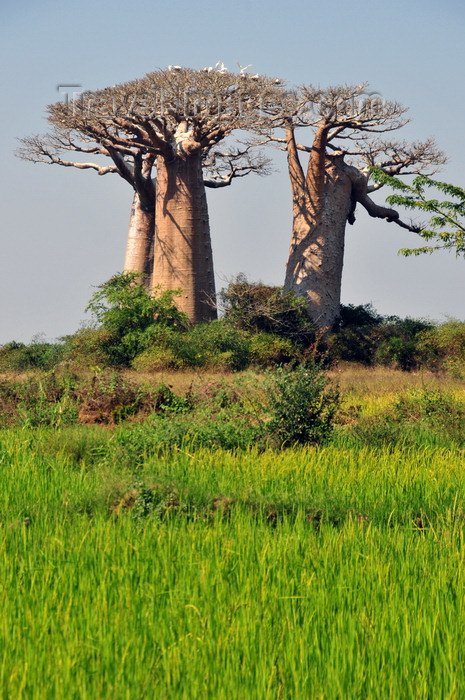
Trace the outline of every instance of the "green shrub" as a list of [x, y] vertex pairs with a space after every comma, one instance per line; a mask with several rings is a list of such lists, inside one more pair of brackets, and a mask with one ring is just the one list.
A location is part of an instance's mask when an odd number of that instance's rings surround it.
[[116, 338], [111, 331], [101, 328], [94, 328], [86, 327], [81, 329], [74, 334], [64, 338], [65, 342], [65, 359], [73, 364], [73, 366], [83, 368], [105, 368], [111, 366], [112, 362], [112, 358], [109, 354], [108, 348], [113, 346], [116, 342]]
[[106, 282], [99, 286], [98, 290], [91, 299], [87, 307], [103, 327], [113, 331], [120, 337], [124, 337], [131, 331], [142, 331], [155, 324], [166, 327], [175, 328], [186, 328], [188, 324], [185, 314], [178, 311], [173, 301], [175, 296], [179, 295], [180, 290], [173, 290], [161, 291], [155, 288], [150, 295], [140, 277], [137, 273], [123, 273], [115, 275]]
[[384, 366], [389, 366], [400, 369], [404, 371], [409, 371], [417, 368], [420, 363], [420, 357], [417, 344], [414, 339], [409, 340], [395, 335], [380, 342], [375, 354], [375, 362]]
[[188, 331], [182, 332], [171, 329], [161, 328], [154, 329], [151, 334], [149, 347], [132, 362], [132, 366], [137, 369], [155, 370], [166, 369], [179, 369], [200, 367], [213, 369], [240, 370], [246, 368], [250, 361], [250, 338], [249, 334], [232, 327], [222, 320], [199, 324]]
[[230, 326], [223, 318], [203, 324], [198, 324], [192, 328], [183, 340], [187, 347], [195, 348], [197, 358], [202, 358], [202, 365], [217, 368], [240, 370], [244, 369], [250, 364], [250, 336], [245, 332]]
[[463, 447], [465, 443], [465, 404], [450, 393], [434, 388], [423, 387], [403, 393], [385, 410], [376, 415], [361, 417], [350, 425], [340, 427], [335, 438], [336, 443], [372, 447], [393, 448], [397, 445], [410, 446], [430, 445], [445, 447]]
[[333, 332], [326, 340], [328, 356], [328, 361], [343, 361], [360, 363], [368, 366], [372, 364], [376, 348], [376, 330], [381, 324], [383, 320], [370, 304], [364, 305], [341, 305], [339, 318]]
[[420, 334], [419, 343], [419, 350], [423, 359], [423, 363], [434, 370], [443, 370], [451, 372], [460, 378], [465, 372], [465, 323], [457, 320], [451, 319], [445, 323], [433, 328], [426, 329]]
[[433, 327], [431, 323], [423, 320], [406, 318], [402, 319], [394, 316], [382, 317], [369, 304], [362, 306], [341, 306], [341, 316], [339, 326], [327, 340], [328, 356], [331, 361], [338, 360], [360, 363], [369, 366], [376, 364], [398, 368], [407, 371], [418, 368], [424, 361], [424, 354], [420, 347], [420, 340], [424, 332]]
[[185, 365], [184, 359], [179, 356], [178, 349], [179, 345], [183, 343], [184, 332], [170, 328], [154, 326], [147, 332], [147, 348], [138, 354], [131, 362], [131, 366], [137, 370], [148, 371], [158, 371], [172, 369], [182, 369]]
[[190, 389], [185, 396], [181, 396], [175, 393], [170, 386], [162, 382], [157, 389], [154, 399], [154, 408], [157, 413], [174, 414], [184, 414], [190, 411], [193, 407], [193, 399]]
[[394, 414], [397, 420], [402, 423], [411, 423], [418, 427], [424, 427], [461, 445], [465, 444], [465, 404], [457, 399], [449, 392], [424, 387], [419, 390], [413, 390], [399, 397], [394, 404]]
[[143, 424], [126, 425], [118, 429], [109, 445], [108, 461], [117, 463], [136, 471], [146, 460], [171, 448], [193, 449], [199, 447], [234, 449], [245, 449], [260, 439], [263, 433], [262, 426], [255, 421], [246, 413], [229, 407], [213, 411], [207, 407], [194, 411], [179, 413], [152, 414]]
[[35, 339], [28, 345], [14, 341], [6, 344], [0, 348], [0, 370], [7, 371], [25, 371], [33, 369], [49, 370], [56, 366], [64, 358], [65, 347], [63, 343], [51, 343]]
[[251, 336], [250, 341], [250, 356], [252, 364], [262, 367], [267, 367], [272, 365], [288, 363], [296, 358], [301, 356], [301, 349], [293, 342], [289, 338], [284, 338], [268, 333], [260, 332]]
[[338, 328], [358, 327], [375, 327], [381, 325], [383, 322], [383, 317], [373, 308], [372, 304], [369, 303], [364, 305], [341, 305], [338, 323]]
[[162, 346], [151, 346], [132, 360], [131, 366], [136, 370], [143, 372], [156, 372], [166, 370], [182, 369], [182, 363], [173, 350]]
[[133, 359], [153, 344], [157, 331], [161, 328], [180, 331], [188, 329], [188, 318], [175, 307], [174, 299], [181, 291], [153, 289], [151, 295], [147, 290], [140, 276], [135, 273], [124, 273], [116, 275], [100, 286], [89, 302], [87, 310], [91, 311], [97, 323], [106, 334], [106, 341], [97, 347], [104, 355], [109, 366], [128, 366]]
[[329, 386], [329, 381], [321, 366], [309, 360], [294, 367], [289, 365], [283, 368], [279, 368], [270, 374], [268, 390], [270, 408], [272, 419], [267, 427], [270, 434], [281, 446], [291, 446], [297, 444], [317, 444], [325, 442], [328, 438], [333, 428], [335, 415], [339, 407], [339, 394], [338, 390]]
[[346, 362], [354, 362], [369, 366], [373, 364], [376, 348], [376, 344], [373, 335], [373, 329], [370, 327], [353, 328], [343, 328], [332, 334], [326, 339], [327, 357], [329, 362], [345, 361]]
[[375, 355], [375, 363], [398, 368], [404, 371], [410, 371], [419, 367], [424, 363], [424, 355], [420, 346], [420, 341], [423, 333], [433, 327], [433, 323], [420, 319], [400, 319], [396, 317], [388, 317], [378, 331], [378, 345]]
[[314, 339], [315, 333], [308, 315], [308, 306], [306, 300], [280, 287], [267, 286], [261, 283], [249, 283], [244, 275], [238, 275], [228, 286], [218, 294], [219, 303], [223, 310], [225, 320], [231, 325], [237, 328], [255, 333], [262, 332], [271, 333], [282, 337], [289, 338], [307, 345]]

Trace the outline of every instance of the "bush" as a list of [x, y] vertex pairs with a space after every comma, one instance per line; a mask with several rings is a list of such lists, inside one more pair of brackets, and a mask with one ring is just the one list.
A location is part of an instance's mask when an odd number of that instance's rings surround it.
[[332, 431], [335, 415], [339, 407], [339, 390], [329, 387], [329, 381], [321, 366], [310, 361], [294, 366], [288, 366], [275, 370], [270, 376], [268, 392], [270, 408], [272, 419], [268, 426], [268, 430], [274, 438], [281, 446], [291, 446], [297, 444], [317, 444], [325, 442]]
[[326, 339], [327, 355], [328, 363], [341, 361], [350, 362], [354, 362], [369, 366], [373, 365], [376, 349], [376, 345], [371, 327], [367, 328], [354, 328], [350, 327], [342, 329], [332, 334]]
[[404, 371], [410, 371], [419, 368], [424, 362], [424, 355], [420, 346], [420, 340], [423, 333], [433, 327], [432, 323], [419, 319], [400, 319], [396, 317], [391, 317], [380, 327], [378, 335], [379, 340], [375, 355], [375, 363], [400, 369]]
[[341, 426], [336, 439], [346, 446], [355, 444], [379, 448], [392, 448], [396, 445], [411, 446], [433, 445], [450, 448], [452, 446], [464, 447], [465, 441], [464, 425], [465, 421], [465, 404], [450, 393], [433, 388], [423, 387], [403, 393], [385, 410], [378, 414], [362, 417], [351, 425]]
[[376, 313], [370, 304], [362, 306], [341, 306], [341, 316], [338, 329], [327, 339], [329, 359], [356, 362], [369, 366], [376, 364], [397, 368], [407, 371], [418, 368], [424, 362], [424, 355], [419, 344], [423, 333], [433, 327], [432, 323], [422, 320], [407, 318], [403, 320], [395, 316], [383, 317]]
[[123, 426], [116, 432], [113, 440], [108, 443], [109, 450], [108, 459], [111, 463], [116, 462], [129, 468], [136, 470], [143, 465], [144, 461], [170, 448], [186, 447], [190, 449], [201, 447], [229, 449], [244, 449], [256, 442], [263, 433], [261, 425], [257, 425], [248, 414], [241, 411], [239, 405], [235, 408], [227, 407], [214, 410], [210, 407], [205, 406], [195, 411], [176, 411], [165, 414], [153, 414], [142, 424]]
[[262, 367], [267, 367], [271, 365], [284, 364], [292, 361], [301, 356], [301, 348], [289, 339], [280, 337], [269, 333], [260, 332], [251, 336], [250, 341], [250, 357], [252, 364]]
[[207, 368], [237, 370], [243, 369], [248, 366], [250, 359], [250, 353], [249, 349], [250, 341], [247, 334], [229, 326], [224, 321], [220, 320], [196, 325], [188, 332], [181, 332], [170, 329], [159, 329], [151, 335], [152, 344], [132, 362], [132, 366], [137, 369], [144, 369], [154, 371], [164, 369], [180, 369], [200, 367]]
[[441, 370], [448, 371], [460, 378], [465, 374], [465, 323], [455, 320], [451, 320], [434, 328], [430, 328], [421, 333], [419, 340], [419, 352], [421, 353], [423, 362], [433, 370]]
[[[250, 364], [250, 335], [236, 328], [230, 326], [224, 319], [220, 319], [194, 326], [182, 340], [187, 348], [194, 348], [196, 360], [201, 360], [202, 366], [235, 370], [245, 369]], [[178, 348], [181, 356], [185, 355], [185, 350]]]
[[358, 305], [356, 306], [351, 304], [347, 305], [341, 305], [339, 319], [337, 325], [338, 328], [359, 327], [375, 327], [381, 325], [383, 322], [383, 317], [377, 313], [372, 304]]
[[132, 361], [131, 365], [136, 371], [145, 372], [157, 372], [167, 370], [174, 370], [182, 368], [182, 363], [176, 355], [174, 351], [169, 348], [161, 346], [152, 346], [140, 354]]
[[166, 369], [181, 369], [199, 367], [212, 369], [237, 371], [245, 369], [251, 364], [265, 367], [290, 361], [301, 355], [301, 348], [289, 339], [263, 332], [257, 333], [248, 332], [231, 326], [226, 320], [222, 319], [194, 326], [189, 332], [182, 333], [166, 329], [160, 329], [153, 337], [153, 344], [132, 361], [132, 366], [138, 370], [156, 371]]
[[106, 364], [113, 366], [128, 366], [133, 359], [149, 347], [160, 328], [181, 331], [186, 330], [188, 326], [187, 317], [175, 307], [174, 297], [179, 294], [180, 290], [161, 291], [157, 289], [152, 290], [152, 296], [147, 290], [140, 276], [135, 273], [117, 274], [101, 286], [91, 299], [86, 310], [90, 310], [106, 337], [105, 342], [97, 345], [98, 352], [106, 357]]
[[357, 362], [368, 366], [372, 364], [376, 350], [376, 329], [382, 324], [383, 320], [370, 304], [357, 306], [351, 305], [341, 305], [339, 318], [333, 333], [327, 339], [328, 357], [329, 361], [338, 361]]
[[459, 445], [463, 445], [465, 441], [465, 405], [459, 401], [451, 394], [440, 390], [423, 387], [422, 389], [410, 392], [398, 398], [394, 404], [394, 414], [397, 420], [402, 423], [411, 423], [418, 427], [424, 427], [436, 434], [447, 438]]
[[398, 336], [393, 336], [380, 342], [375, 354], [375, 363], [400, 369], [404, 371], [410, 371], [419, 367], [420, 361], [418, 349], [415, 340], [407, 340]]
[[307, 343], [314, 335], [307, 314], [306, 302], [281, 288], [268, 287], [264, 285], [251, 285], [241, 276], [221, 294], [227, 310], [224, 318], [188, 328], [187, 318], [175, 308], [174, 299], [178, 291], [157, 292], [151, 297], [137, 274], [120, 274], [101, 285], [87, 307], [93, 313], [97, 326], [84, 328], [74, 335], [66, 338], [66, 357], [77, 365], [102, 368], [131, 366], [140, 371], [154, 371], [200, 367], [221, 370], [243, 370], [252, 363], [263, 366], [290, 361], [301, 353], [300, 343]]
[[81, 329], [74, 334], [64, 338], [65, 342], [65, 349], [64, 358], [74, 366], [80, 368], [105, 368], [112, 365], [112, 357], [110, 356], [108, 348], [113, 346], [116, 342], [116, 338], [112, 332], [101, 328], [94, 328], [86, 327]]
[[65, 346], [61, 343], [51, 343], [43, 341], [37, 338], [28, 345], [14, 341], [6, 344], [0, 348], [0, 370], [7, 371], [25, 371], [33, 369], [49, 370], [56, 366], [64, 358]]
[[244, 275], [239, 275], [224, 289], [218, 295], [220, 305], [223, 309], [225, 320], [234, 327], [254, 333], [265, 332], [288, 338], [307, 345], [314, 339], [315, 333], [308, 315], [308, 306], [306, 300], [280, 287], [267, 286], [261, 283], [249, 283]]

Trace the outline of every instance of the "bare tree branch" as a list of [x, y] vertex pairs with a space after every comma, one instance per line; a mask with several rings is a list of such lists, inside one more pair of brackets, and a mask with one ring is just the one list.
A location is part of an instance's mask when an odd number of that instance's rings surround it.
[[[57, 164], [66, 167], [74, 167], [78, 169], [93, 169], [100, 175], [104, 175], [108, 173], [118, 172], [116, 165], [112, 166], [103, 166], [96, 163], [65, 160], [59, 155], [58, 140], [52, 135], [42, 137], [37, 135], [19, 140], [21, 145], [16, 152], [17, 156], [24, 160], [36, 163], [40, 162], [48, 164]], [[108, 155], [108, 151], [97, 147], [89, 148], [85, 147], [71, 146], [70, 142], [61, 148], [78, 152], [106, 155]]]
[[254, 143], [243, 144], [243, 148], [235, 148], [229, 151], [211, 150], [203, 161], [203, 167], [205, 175], [204, 180], [205, 187], [216, 188], [229, 186], [234, 178], [243, 177], [253, 173], [263, 176], [271, 173], [271, 160], [264, 155], [262, 151], [256, 151]]

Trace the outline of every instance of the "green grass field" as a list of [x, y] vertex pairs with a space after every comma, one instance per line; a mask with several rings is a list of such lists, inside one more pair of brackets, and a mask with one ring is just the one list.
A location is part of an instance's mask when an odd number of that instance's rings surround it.
[[[324, 447], [290, 449], [285, 451], [196, 449], [187, 444], [139, 459], [137, 467], [114, 449], [114, 430], [72, 425], [63, 429], [5, 429], [0, 432], [0, 685], [3, 698], [461, 698], [465, 696], [464, 646], [465, 612], [465, 452], [459, 447], [418, 446], [344, 447], [344, 439]], [[350, 399], [364, 400], [352, 385]], [[383, 386], [379, 401], [390, 389]]]

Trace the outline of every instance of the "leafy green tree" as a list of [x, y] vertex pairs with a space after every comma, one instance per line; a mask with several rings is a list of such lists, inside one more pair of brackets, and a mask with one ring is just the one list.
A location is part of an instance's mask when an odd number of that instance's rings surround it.
[[[387, 174], [378, 168], [372, 168], [372, 178], [379, 183], [389, 185], [396, 192], [385, 199], [389, 204], [402, 206], [408, 209], [417, 211], [431, 215], [428, 222], [419, 226], [418, 233], [428, 245], [415, 248], [405, 248], [398, 251], [403, 255], [407, 256], [433, 252], [440, 249], [450, 249], [455, 250], [456, 256], [465, 255], [465, 192], [463, 188], [432, 179], [423, 175], [416, 176], [412, 183], [408, 184]], [[429, 193], [432, 188], [449, 197], [441, 202], [436, 198], [430, 198]]]
[[136, 273], [122, 273], [114, 276], [100, 286], [91, 299], [86, 309], [92, 313], [101, 330], [105, 331], [104, 351], [111, 365], [126, 365], [148, 346], [161, 327], [182, 331], [188, 328], [188, 317], [176, 308], [174, 299], [181, 291], [152, 289], [152, 294], [146, 289], [142, 277]]

